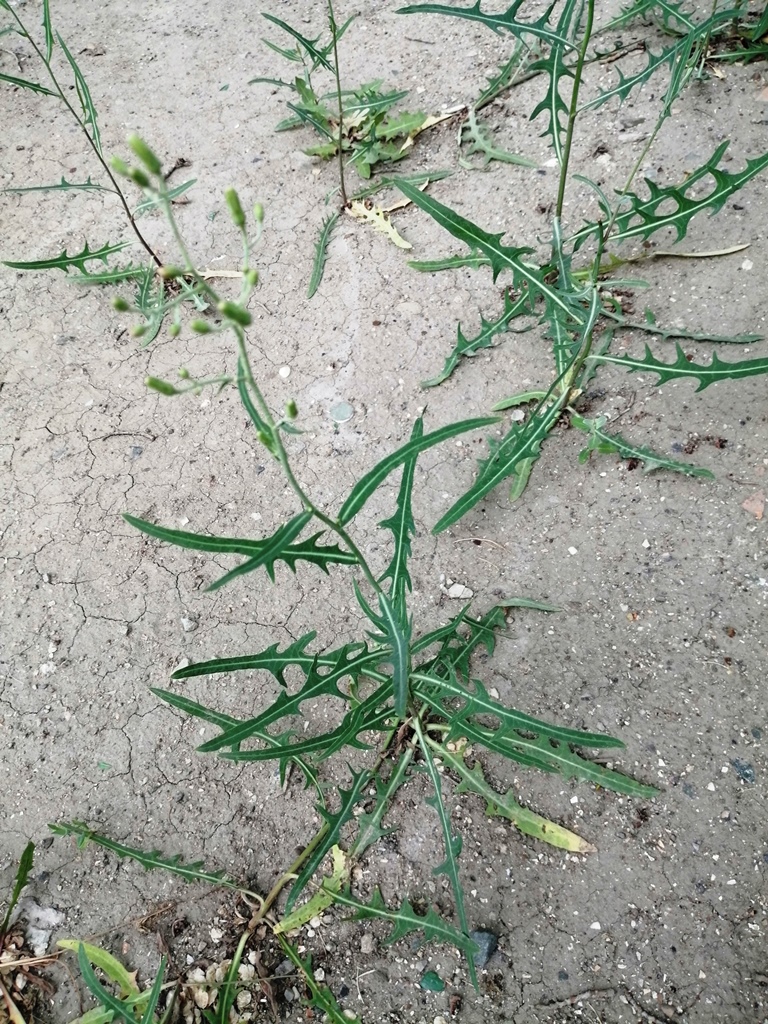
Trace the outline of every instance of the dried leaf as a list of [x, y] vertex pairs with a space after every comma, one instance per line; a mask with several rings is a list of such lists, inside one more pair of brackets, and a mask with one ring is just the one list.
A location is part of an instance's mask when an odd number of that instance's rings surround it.
[[758, 521], [763, 519], [766, 498], [764, 492], [761, 488], [745, 500], [741, 505], [743, 509], [753, 515]]
[[376, 206], [367, 207], [363, 202], [352, 200], [348, 209], [350, 214], [357, 219], [367, 222], [379, 231], [387, 235], [396, 246], [402, 249], [410, 250], [413, 246], [400, 236], [396, 229], [387, 218], [383, 210]]

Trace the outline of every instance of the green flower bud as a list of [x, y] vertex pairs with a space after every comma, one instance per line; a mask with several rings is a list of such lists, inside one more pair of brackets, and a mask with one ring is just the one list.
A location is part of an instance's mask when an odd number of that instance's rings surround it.
[[142, 162], [151, 173], [158, 176], [162, 174], [162, 165], [159, 159], [144, 141], [137, 134], [131, 134], [128, 139], [128, 144], [132, 151]]
[[180, 334], [181, 330], [181, 324], [175, 323], [170, 326], [169, 331], [171, 337], [175, 338]]
[[253, 288], [258, 283], [259, 275], [257, 270], [253, 268], [244, 271], [244, 278], [249, 287]]
[[171, 383], [154, 377], [147, 377], [144, 384], [150, 389], [167, 396], [174, 396], [181, 393]]
[[172, 280], [184, 276], [185, 271], [179, 267], [170, 265], [159, 268], [158, 273], [165, 280]]
[[139, 168], [130, 168], [128, 172], [128, 176], [135, 184], [144, 189], [148, 189], [150, 186], [150, 181], [146, 174]]
[[211, 325], [205, 321], [201, 320], [193, 320], [190, 325], [190, 329], [197, 334], [209, 334], [212, 330]]
[[189, 379], [190, 375], [189, 371], [185, 367], [181, 367], [178, 371], [179, 378], [184, 379]]
[[252, 320], [252, 316], [250, 312], [243, 307], [236, 303], [228, 301], [221, 301], [217, 307], [222, 314], [229, 319], [243, 326], [247, 326], [251, 324]]
[[245, 216], [237, 193], [234, 188], [228, 188], [225, 192], [225, 199], [230, 212], [231, 219], [236, 227], [241, 230], [245, 228]]
[[135, 325], [130, 328], [129, 332], [133, 338], [140, 338], [146, 333], [147, 329], [147, 325]]
[[292, 399], [286, 403], [285, 410], [286, 417], [291, 420], [295, 420], [298, 415], [298, 409], [295, 401]]
[[129, 311], [131, 307], [125, 298], [119, 296], [112, 299], [112, 304], [113, 308], [117, 311], [121, 312], [125, 312]]
[[266, 446], [271, 449], [272, 443], [272, 438], [265, 432], [260, 429], [257, 433], [258, 440]]
[[263, 205], [259, 202], [254, 204], [253, 211], [254, 217], [258, 224], [262, 224], [264, 219], [264, 209]]
[[123, 176], [129, 176], [129, 168], [126, 162], [119, 157], [115, 156], [111, 160], [112, 169], [117, 173]]

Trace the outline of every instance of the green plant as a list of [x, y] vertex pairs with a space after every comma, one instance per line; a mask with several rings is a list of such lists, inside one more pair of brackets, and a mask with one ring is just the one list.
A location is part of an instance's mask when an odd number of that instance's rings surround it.
[[[762, 336], [754, 334], [727, 337], [659, 327], [650, 309], [639, 323], [626, 316], [613, 290], [629, 283], [607, 276], [627, 261], [608, 251], [623, 242], [646, 241], [657, 232], [672, 228], [678, 241], [686, 235], [691, 219], [706, 209], [715, 214], [730, 197], [768, 166], [768, 153], [747, 160], [745, 168], [733, 174], [719, 166], [729, 143], [721, 143], [710, 158], [678, 185], [660, 186], [646, 178], [647, 197], [632, 190], [636, 175], [680, 94], [705, 64], [713, 41], [731, 28], [740, 11], [714, 4], [710, 17], [694, 22], [677, 3], [638, 0], [603, 29], [615, 28], [638, 16], [655, 15], [674, 36], [674, 42], [657, 54], [650, 52], [644, 67], [634, 75], [619, 74], [617, 84], [580, 103], [581, 82], [594, 34], [595, 0], [568, 0], [524, 21], [525, 0], [516, 0], [504, 13], [484, 13], [479, 0], [471, 8], [423, 3], [402, 8], [402, 14], [433, 14], [462, 18], [514, 36], [517, 46], [513, 59], [520, 68], [523, 54], [535, 50], [540, 56], [526, 70], [544, 76], [545, 94], [530, 116], [544, 119], [546, 134], [560, 168], [551, 226], [549, 261], [537, 264], [531, 246], [502, 243], [503, 233], [490, 233], [404, 181], [395, 183], [402, 193], [469, 248], [469, 255], [413, 264], [417, 269], [434, 271], [462, 266], [489, 266], [495, 279], [506, 272], [515, 296], [507, 295], [502, 316], [482, 322], [480, 334], [468, 339], [459, 327], [458, 340], [441, 373], [423, 384], [430, 386], [443, 382], [462, 359], [492, 345], [520, 317], [528, 328], [542, 322], [552, 350], [553, 380], [540, 389], [520, 392], [497, 403], [496, 412], [515, 406], [531, 407], [523, 421], [514, 421], [502, 439], [489, 438], [489, 451], [471, 488], [459, 498], [434, 527], [436, 533], [454, 524], [502, 481], [511, 478], [510, 501], [522, 495], [543, 443], [563, 417], [589, 437], [581, 461], [596, 451], [639, 461], [647, 471], [662, 468], [696, 476], [712, 476], [709, 472], [639, 446], [606, 428], [606, 417], [591, 418], [578, 411], [585, 386], [603, 363], [655, 374], [659, 384], [674, 379], [694, 379], [700, 391], [717, 381], [768, 373], [768, 357], [725, 362], [715, 353], [709, 363], [698, 363], [682, 349], [681, 339], [748, 345]], [[562, 221], [574, 133], [581, 114], [626, 97], [663, 69], [667, 69], [668, 79], [656, 125], [616, 200], [591, 180], [575, 175], [594, 191], [600, 216], [567, 232]], [[611, 348], [620, 331], [637, 330], [662, 340], [675, 339], [674, 359], [659, 358], [647, 344], [641, 356], [614, 353]], [[590, 245], [594, 253], [579, 267], [577, 261]], [[703, 194], [692, 190], [711, 180]], [[503, 73], [505, 87], [512, 83], [510, 74]], [[765, 13], [756, 32], [762, 31]]]
[[[97, 184], [89, 176], [85, 181], [69, 182], [64, 177], [57, 183], [1, 189], [1, 193], [23, 195], [57, 192], [105, 193], [115, 196], [123, 210], [130, 230], [149, 258], [149, 263], [135, 263], [98, 270], [91, 269], [94, 262], [108, 263], [109, 258], [128, 247], [130, 242], [105, 243], [92, 249], [87, 240], [80, 251], [70, 254], [65, 250], [53, 257], [34, 260], [5, 260], [4, 266], [24, 271], [59, 270], [71, 275], [77, 283], [89, 285], [132, 282], [135, 287], [133, 306], [144, 319], [139, 335], [146, 345], [156, 337], [169, 306], [166, 300], [164, 281], [156, 274], [163, 261], [137, 225], [138, 218], [155, 206], [150, 199], [132, 208], [128, 195], [120, 183], [120, 177], [110, 165], [104, 154], [97, 111], [83, 71], [61, 35], [53, 30], [49, 0], [43, 0], [42, 10], [43, 44], [39, 44], [9, 0], [0, 0], [0, 10], [8, 13], [13, 21], [1, 33], [18, 35], [29, 45], [45, 73], [45, 82], [0, 73], [0, 80], [11, 87], [54, 98], [63, 106], [81, 131], [106, 182]], [[78, 103], [71, 102], [61, 73], [55, 65], [54, 54], [57, 44], [63, 58], [64, 70], [71, 74]], [[202, 311], [206, 308], [198, 294], [183, 280], [176, 283], [175, 289]], [[169, 189], [171, 200], [179, 199], [197, 180], [191, 179]]]
[[[472, 674], [471, 657], [481, 647], [491, 654], [509, 608], [557, 610], [529, 599], [509, 598], [475, 618], [466, 607], [446, 625], [424, 631], [409, 609], [411, 543], [415, 532], [412, 505], [416, 462], [421, 453], [441, 442], [497, 421], [487, 416], [449, 424], [425, 434], [421, 416], [414, 424], [409, 441], [360, 476], [334, 517], [321, 509], [298, 481], [291, 462], [290, 435], [296, 432], [297, 407], [290, 398], [278, 416], [270, 409], [255, 378], [245, 334], [252, 318], [245, 305], [257, 280], [251, 253], [261, 228], [262, 208], [248, 218], [234, 189], [226, 193], [227, 204], [243, 244], [242, 286], [236, 299], [223, 298], [199, 272], [178, 228], [159, 161], [143, 141], [133, 136], [129, 144], [143, 167], [117, 166], [136, 180], [136, 169], [146, 176], [145, 193], [164, 210], [176, 242], [181, 263], [161, 270], [164, 279], [188, 278], [220, 318], [191, 322], [192, 332], [234, 335], [235, 349], [231, 374], [196, 381], [182, 368], [179, 383], [149, 378], [146, 384], [162, 395], [173, 396], [211, 384], [235, 383], [258, 440], [281, 468], [297, 509], [271, 536], [256, 538], [221, 537], [170, 529], [128, 514], [125, 520], [151, 538], [193, 550], [244, 559], [207, 587], [212, 591], [239, 577], [264, 570], [274, 583], [280, 562], [296, 573], [305, 561], [323, 569], [347, 566], [355, 599], [368, 623], [365, 635], [330, 650], [313, 650], [314, 631], [281, 649], [276, 643], [257, 653], [238, 653], [178, 669], [171, 678], [178, 682], [205, 675], [217, 682], [233, 671], [269, 672], [282, 687], [278, 698], [253, 717], [239, 719], [167, 689], [152, 690], [166, 703], [215, 727], [219, 733], [199, 748], [237, 762], [277, 761], [283, 778], [292, 766], [316, 792], [323, 825], [266, 898], [249, 892], [258, 909], [249, 927], [266, 921], [307, 980], [311, 1003], [337, 1019], [328, 993], [311, 978], [311, 965], [289, 950], [286, 935], [333, 903], [352, 910], [356, 918], [375, 918], [391, 924], [390, 942], [418, 932], [427, 940], [450, 943], [467, 954], [470, 977], [476, 978], [460, 873], [461, 838], [452, 825], [446, 781], [449, 772], [461, 790], [482, 796], [489, 814], [507, 817], [524, 833], [565, 849], [590, 851], [587, 841], [520, 806], [511, 793], [497, 793], [485, 776], [478, 749], [522, 765], [587, 781], [626, 795], [649, 795], [655, 790], [583, 756], [577, 747], [611, 748], [623, 745], [612, 737], [548, 724], [504, 705]], [[456, 924], [443, 919], [432, 910], [421, 916], [407, 899], [396, 909], [388, 909], [377, 890], [368, 901], [352, 892], [352, 865], [388, 830], [383, 823], [395, 795], [415, 772], [428, 780], [446, 855], [434, 874], [447, 876], [455, 900]], [[353, 520], [378, 488], [399, 468], [402, 477], [395, 509], [379, 526], [392, 536], [392, 556], [382, 572], [367, 561], [353, 533]], [[76, 822], [51, 826], [57, 834], [72, 834], [152, 867], [161, 867], [187, 879], [240, 888], [226, 876], [155, 853], [124, 847]], [[342, 707], [331, 729], [305, 735], [294, 725], [309, 700]], [[355, 750], [358, 769], [350, 768], [349, 784], [330, 789], [322, 774], [325, 760]], [[333, 872], [314, 887], [306, 904], [298, 902], [330, 855]], [[275, 901], [289, 885], [284, 918], [275, 917]], [[297, 690], [286, 688], [286, 671], [297, 671], [303, 679]]]
[[[345, 175], [345, 167], [354, 167], [360, 177], [369, 182], [373, 173], [400, 161], [407, 155], [418, 135], [453, 116], [449, 114], [433, 116], [420, 112], [393, 112], [394, 106], [408, 95], [408, 90], [383, 91], [380, 79], [346, 90], [341, 87], [338, 45], [354, 18], [349, 18], [339, 27], [336, 22], [332, 2], [327, 0], [329, 39], [321, 43], [320, 36], [309, 39], [283, 20], [264, 12], [262, 16], [289, 36], [294, 45], [289, 49], [264, 38], [265, 44], [292, 64], [300, 66], [300, 72], [290, 81], [260, 76], [251, 79], [249, 84], [268, 84], [291, 91], [293, 98], [287, 104], [291, 114], [276, 125], [276, 133], [308, 126], [321, 140], [304, 151], [309, 155], [337, 162], [341, 210], [383, 232], [400, 248], [410, 248], [410, 244], [401, 238], [387, 216], [390, 211], [372, 203], [371, 197], [384, 188], [389, 182], [376, 181], [352, 194], [348, 193]], [[308, 298], [314, 295], [322, 279], [329, 242], [340, 213], [334, 213], [323, 221], [316, 246], [314, 265], [308, 289]], [[407, 176], [405, 180], [416, 187], [447, 176], [449, 172], [444, 170]], [[312, 80], [322, 71], [332, 76], [333, 89], [320, 93]]]

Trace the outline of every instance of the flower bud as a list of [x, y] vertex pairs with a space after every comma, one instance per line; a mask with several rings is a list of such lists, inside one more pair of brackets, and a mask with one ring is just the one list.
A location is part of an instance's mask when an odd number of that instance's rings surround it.
[[126, 162], [119, 157], [115, 156], [111, 160], [111, 168], [117, 173], [123, 176], [128, 176], [129, 172], [129, 168]]
[[130, 328], [129, 332], [133, 338], [140, 338], [146, 333], [147, 329], [147, 325], [135, 325]]
[[125, 298], [118, 296], [112, 299], [112, 305], [115, 310], [121, 312], [125, 312], [129, 311], [131, 307]]
[[144, 384], [150, 389], [167, 396], [174, 396], [181, 393], [171, 383], [154, 377], [147, 377]]
[[190, 325], [190, 329], [197, 334], [207, 334], [212, 331], [212, 327], [208, 322], [201, 320], [193, 320]]
[[298, 409], [295, 401], [292, 399], [286, 403], [285, 410], [286, 417], [291, 420], [297, 419], [298, 413]]
[[135, 184], [144, 189], [148, 189], [150, 186], [150, 181], [146, 174], [139, 168], [130, 168], [128, 172], [128, 176]]
[[190, 373], [185, 367], [181, 367], [178, 371], [178, 377], [185, 380], [190, 378]]
[[169, 265], [159, 268], [158, 272], [161, 278], [165, 280], [173, 280], [184, 276], [184, 270], [176, 266]]
[[264, 209], [263, 205], [259, 202], [254, 204], [253, 210], [254, 218], [258, 224], [262, 224], [264, 219]]
[[170, 336], [174, 338], [180, 334], [181, 330], [181, 324], [175, 323], [170, 326], [169, 331]]
[[259, 430], [257, 433], [258, 440], [262, 443], [270, 449], [272, 445], [272, 440], [270, 436], [265, 432], [263, 430]]
[[131, 134], [128, 139], [128, 145], [134, 153], [151, 173], [158, 176], [162, 174], [162, 165], [159, 159], [144, 141], [137, 134]]
[[247, 326], [251, 324], [252, 320], [252, 316], [250, 312], [238, 304], [230, 301], [223, 301], [218, 304], [218, 310], [227, 318], [243, 326]]
[[228, 188], [225, 192], [225, 197], [232, 221], [237, 228], [241, 230], [245, 228], [245, 216], [237, 193], [234, 188]]
[[244, 278], [249, 287], [253, 288], [258, 283], [259, 275], [257, 270], [253, 268], [244, 271]]

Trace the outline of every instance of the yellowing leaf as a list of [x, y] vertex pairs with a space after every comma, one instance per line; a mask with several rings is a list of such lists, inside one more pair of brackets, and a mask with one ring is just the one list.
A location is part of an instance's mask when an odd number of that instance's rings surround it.
[[333, 897], [339, 890], [343, 882], [347, 881], [349, 875], [350, 865], [346, 855], [337, 844], [331, 851], [333, 862], [333, 870], [331, 876], [324, 879], [322, 888], [305, 904], [283, 918], [273, 929], [275, 934], [285, 934], [296, 930], [302, 927], [320, 914], [334, 902]]
[[139, 992], [136, 978], [136, 972], [130, 972], [113, 956], [107, 951], [88, 943], [73, 939], [62, 939], [57, 942], [58, 947], [76, 952], [82, 944], [87, 959], [92, 965], [101, 969], [111, 981], [115, 982], [120, 987], [122, 999]]
[[388, 236], [397, 247], [408, 250], [412, 248], [411, 244], [401, 237], [394, 226], [387, 218], [383, 210], [378, 206], [367, 207], [363, 201], [352, 200], [348, 208], [349, 213], [355, 218], [369, 223], [377, 230]]

